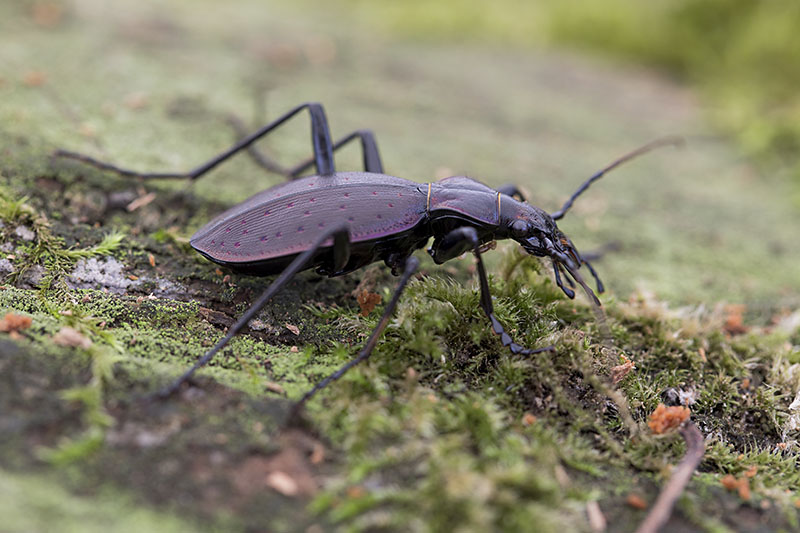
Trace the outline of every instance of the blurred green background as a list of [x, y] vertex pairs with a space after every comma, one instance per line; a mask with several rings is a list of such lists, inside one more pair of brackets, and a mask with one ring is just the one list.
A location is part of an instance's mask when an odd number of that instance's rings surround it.
[[475, 42], [538, 48], [572, 48], [585, 53], [655, 67], [698, 89], [714, 124], [724, 133], [736, 139], [745, 154], [756, 158], [772, 171], [790, 171], [795, 180], [800, 179], [800, 32], [800, 3], [792, 0], [586, 0], [571, 2], [552, 0], [501, 0], [489, 3], [473, 0], [378, 2], [366, 0], [348, 0], [355, 17], [406, 38], [469, 43]]

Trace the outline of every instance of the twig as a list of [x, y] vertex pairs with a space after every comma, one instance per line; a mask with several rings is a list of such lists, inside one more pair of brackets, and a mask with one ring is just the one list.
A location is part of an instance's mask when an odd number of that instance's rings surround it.
[[668, 521], [675, 503], [680, 496], [703, 457], [704, 451], [704, 437], [691, 420], [688, 420], [677, 429], [686, 441], [687, 447], [684, 457], [678, 465], [667, 483], [662, 490], [647, 516], [637, 529], [635, 533], [657, 533]]

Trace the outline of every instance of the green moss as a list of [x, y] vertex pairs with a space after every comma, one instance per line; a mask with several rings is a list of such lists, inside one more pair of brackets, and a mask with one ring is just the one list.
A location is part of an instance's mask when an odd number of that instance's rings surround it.
[[126, 495], [110, 487], [104, 488], [100, 494], [89, 496], [72, 494], [59, 485], [56, 478], [46, 475], [25, 475], [4, 470], [0, 482], [0, 511], [4, 517], [4, 527], [11, 531], [37, 531], [56, 530], [64, 532], [101, 532], [111, 530], [122, 532], [152, 531], [162, 533], [192, 530], [210, 530], [197, 523], [192, 523], [173, 514], [146, 510], [140, 507]]
[[[321, 35], [304, 12], [297, 27], [262, 22], [263, 5], [240, 3], [223, 17], [188, 4], [151, 12], [129, 4], [134, 15], [118, 19], [97, 3], [88, 13], [73, 13], [58, 31], [33, 30], [22, 39], [7, 31], [2, 56], [68, 48], [77, 58], [105, 57], [79, 76], [51, 61], [48, 70], [76, 114], [98, 126], [96, 138], [75, 137], [71, 120], [54, 117], [44, 92], [9, 84], [3, 139], [2, 239], [20, 249], [13, 264], [48, 268], [48, 284], [32, 289], [12, 277], [0, 292], [0, 312], [28, 313], [34, 324], [13, 341], [0, 337], [0, 464], [11, 473], [23, 509], [83, 509], [81, 494], [101, 499], [110, 484], [134, 510], [110, 507], [125, 516], [176, 512], [208, 529], [242, 530], [377, 529], [490, 531], [587, 530], [586, 502], [596, 501], [612, 525], [632, 531], [643, 515], [625, 504], [628, 493], [641, 492], [650, 503], [685, 449], [678, 435], [651, 436], [646, 418], [672, 388], [689, 398], [695, 422], [708, 437], [708, 453], [678, 507], [676, 522], [718, 531], [756, 513], [768, 529], [796, 528], [798, 485], [792, 403], [800, 386], [798, 328], [772, 328], [783, 302], [748, 308], [748, 335], [725, 332], [726, 311], [708, 302], [721, 298], [780, 296], [791, 303], [793, 252], [781, 235], [794, 236], [780, 189], [756, 199], [742, 179], [718, 190], [704, 182], [734, 158], [730, 155], [695, 166], [696, 153], [672, 155], [668, 167], [680, 167], [670, 181], [655, 159], [640, 162], [653, 179], [606, 182], [565, 223], [588, 243], [617, 239], [630, 248], [610, 255], [599, 270], [619, 293], [602, 298], [611, 342], [584, 298], [566, 299], [546, 266], [508, 246], [487, 254], [496, 315], [515, 340], [526, 347], [556, 346], [555, 353], [513, 356], [489, 330], [468, 259], [442, 268], [423, 261], [425, 275], [411, 282], [371, 359], [316, 396], [301, 419], [289, 418], [291, 402], [358, 353], [377, 322], [380, 309], [362, 318], [349, 294], [362, 278], [373, 278], [385, 303], [397, 283], [387, 275], [359, 274], [332, 280], [299, 275], [259, 315], [251, 330], [239, 336], [181, 392], [163, 401], [151, 397], [206, 352], [265, 287], [265, 280], [223, 272], [193, 253], [185, 239], [211, 216], [270, 182], [238, 160], [194, 186], [148, 182], [141, 186], [105, 173], [47, 157], [54, 145], [107, 154], [116, 163], [156, 169], [199, 162], [231, 141], [215, 110], [234, 110], [251, 92], [235, 80], [256, 71], [292, 88], [275, 98], [275, 112], [290, 100], [318, 98], [320, 87], [331, 87], [329, 111], [336, 131], [376, 125], [388, 163], [399, 154], [414, 154], [393, 165], [402, 176], [429, 176], [446, 161], [499, 183], [541, 172], [535, 163], [555, 146], [550, 138], [577, 138], [548, 163], [575, 177], [622, 147], [676, 124], [643, 127], [641, 114], [621, 117], [591, 99], [582, 107], [564, 88], [572, 78], [533, 71], [519, 79], [507, 75], [526, 71], [527, 60], [444, 49], [384, 49], [380, 68], [357, 62], [357, 46], [335, 32], [336, 68], [263, 65], [275, 55], [263, 35], [296, 44], [302, 57], [315, 43], [290, 39]], [[79, 257], [112, 253], [140, 283], [121, 296], [98, 289], [72, 290], [60, 281]], [[553, 204], [569, 189], [554, 171], [528, 184], [538, 205]], [[641, 291], [626, 299], [627, 288], [665, 273], [657, 294], [704, 305], [679, 309]], [[720, 486], [722, 475], [744, 476], [755, 465], [750, 504]], [[467, 4], [451, 20], [479, 33], [494, 21]], [[276, 152], [289, 160], [307, 153], [307, 131], [298, 128]], [[94, 342], [91, 349], [59, 346], [52, 337], [67, 324]], [[148, 88], [151, 105], [136, 112], [119, 103], [120, 95], [134, 86]], [[608, 378], [624, 354], [637, 366], [616, 388]], [[214, 14], [201, 34], [163, 28], [186, 28], [195, 13]], [[287, 496], [285, 479], [317, 482], [318, 490]], [[686, 232], [690, 212], [708, 241], [674, 240]], [[497, 16], [527, 28], [530, 4]], [[45, 472], [55, 492], [44, 497], [26, 483]], [[589, 222], [609, 199], [608, 226], [589, 231]], [[117, 198], [139, 198], [154, 191], [153, 200], [130, 213]], [[230, 79], [191, 101], [199, 80]], [[356, 101], [379, 102], [369, 115], [341, 110]], [[181, 53], [162, 45], [156, 61], [151, 51], [159, 39], [178, 39]], [[12, 232], [19, 223], [35, 230], [35, 240], [22, 242]], [[709, 198], [741, 208], [726, 219]], [[769, 264], [773, 277], [748, 279], [763, 270], [755, 256]], [[742, 237], [748, 232], [773, 239], [757, 246]], [[607, 10], [628, 25], [637, 13]], [[7, 21], [27, 16], [1, 5]], [[464, 74], [449, 65], [468, 63], [477, 70]], [[255, 56], [234, 45], [250, 38]], [[56, 34], [75, 46], [51, 46]], [[616, 138], [619, 144], [594, 146], [598, 139]], [[453, 97], [454, 85], [476, 95]], [[727, 151], [719, 145], [704, 145], [700, 151]], [[413, 89], [412, 79], [427, 80], [422, 90]], [[398, 17], [389, 24], [423, 23]], [[81, 513], [89, 531], [95, 518]]]

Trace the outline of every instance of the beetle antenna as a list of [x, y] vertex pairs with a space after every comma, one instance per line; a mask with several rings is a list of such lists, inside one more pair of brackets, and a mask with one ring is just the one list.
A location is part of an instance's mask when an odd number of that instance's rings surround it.
[[602, 305], [600, 301], [594, 292], [586, 283], [581, 276], [577, 273], [575, 269], [570, 268], [567, 264], [561, 262], [561, 265], [564, 269], [583, 289], [590, 301], [598, 308]]
[[606, 316], [602, 308], [601, 303], [597, 296], [576, 271], [565, 264], [561, 264], [566, 271], [583, 289], [590, 302], [593, 314], [595, 315], [596, 322], [603, 338], [603, 343], [609, 347], [613, 347], [613, 337], [609, 328]]
[[572, 206], [576, 198], [586, 191], [593, 182], [599, 179], [611, 170], [628, 161], [657, 148], [670, 145], [675, 146], [680, 146], [686, 142], [682, 137], [672, 136], [658, 139], [642, 146], [616, 160], [586, 180], [564, 204], [561, 208], [550, 216], [555, 220], [561, 219]]

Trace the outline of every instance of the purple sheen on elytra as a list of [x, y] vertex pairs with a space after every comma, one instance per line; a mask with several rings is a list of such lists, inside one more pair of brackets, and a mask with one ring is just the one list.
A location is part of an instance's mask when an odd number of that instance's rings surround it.
[[[284, 183], [255, 195], [244, 202], [227, 210], [198, 231], [191, 239], [192, 246], [212, 260], [228, 263], [263, 261], [299, 253], [308, 248], [318, 234], [318, 228], [330, 227], [332, 221], [347, 221], [352, 243], [379, 240], [411, 229], [426, 217], [426, 187], [414, 182], [385, 175], [355, 172], [337, 174], [324, 180], [314, 177], [315, 187], [309, 187], [309, 177]], [[227, 228], [245, 224], [247, 233], [242, 232], [238, 247], [219, 243]], [[387, 203], [376, 204], [373, 193], [391, 196], [391, 216], [386, 215]], [[286, 209], [289, 204], [296, 208], [305, 202], [312, 203], [313, 209]], [[304, 228], [286, 234], [286, 227]], [[336, 202], [348, 194], [348, 203]]]

